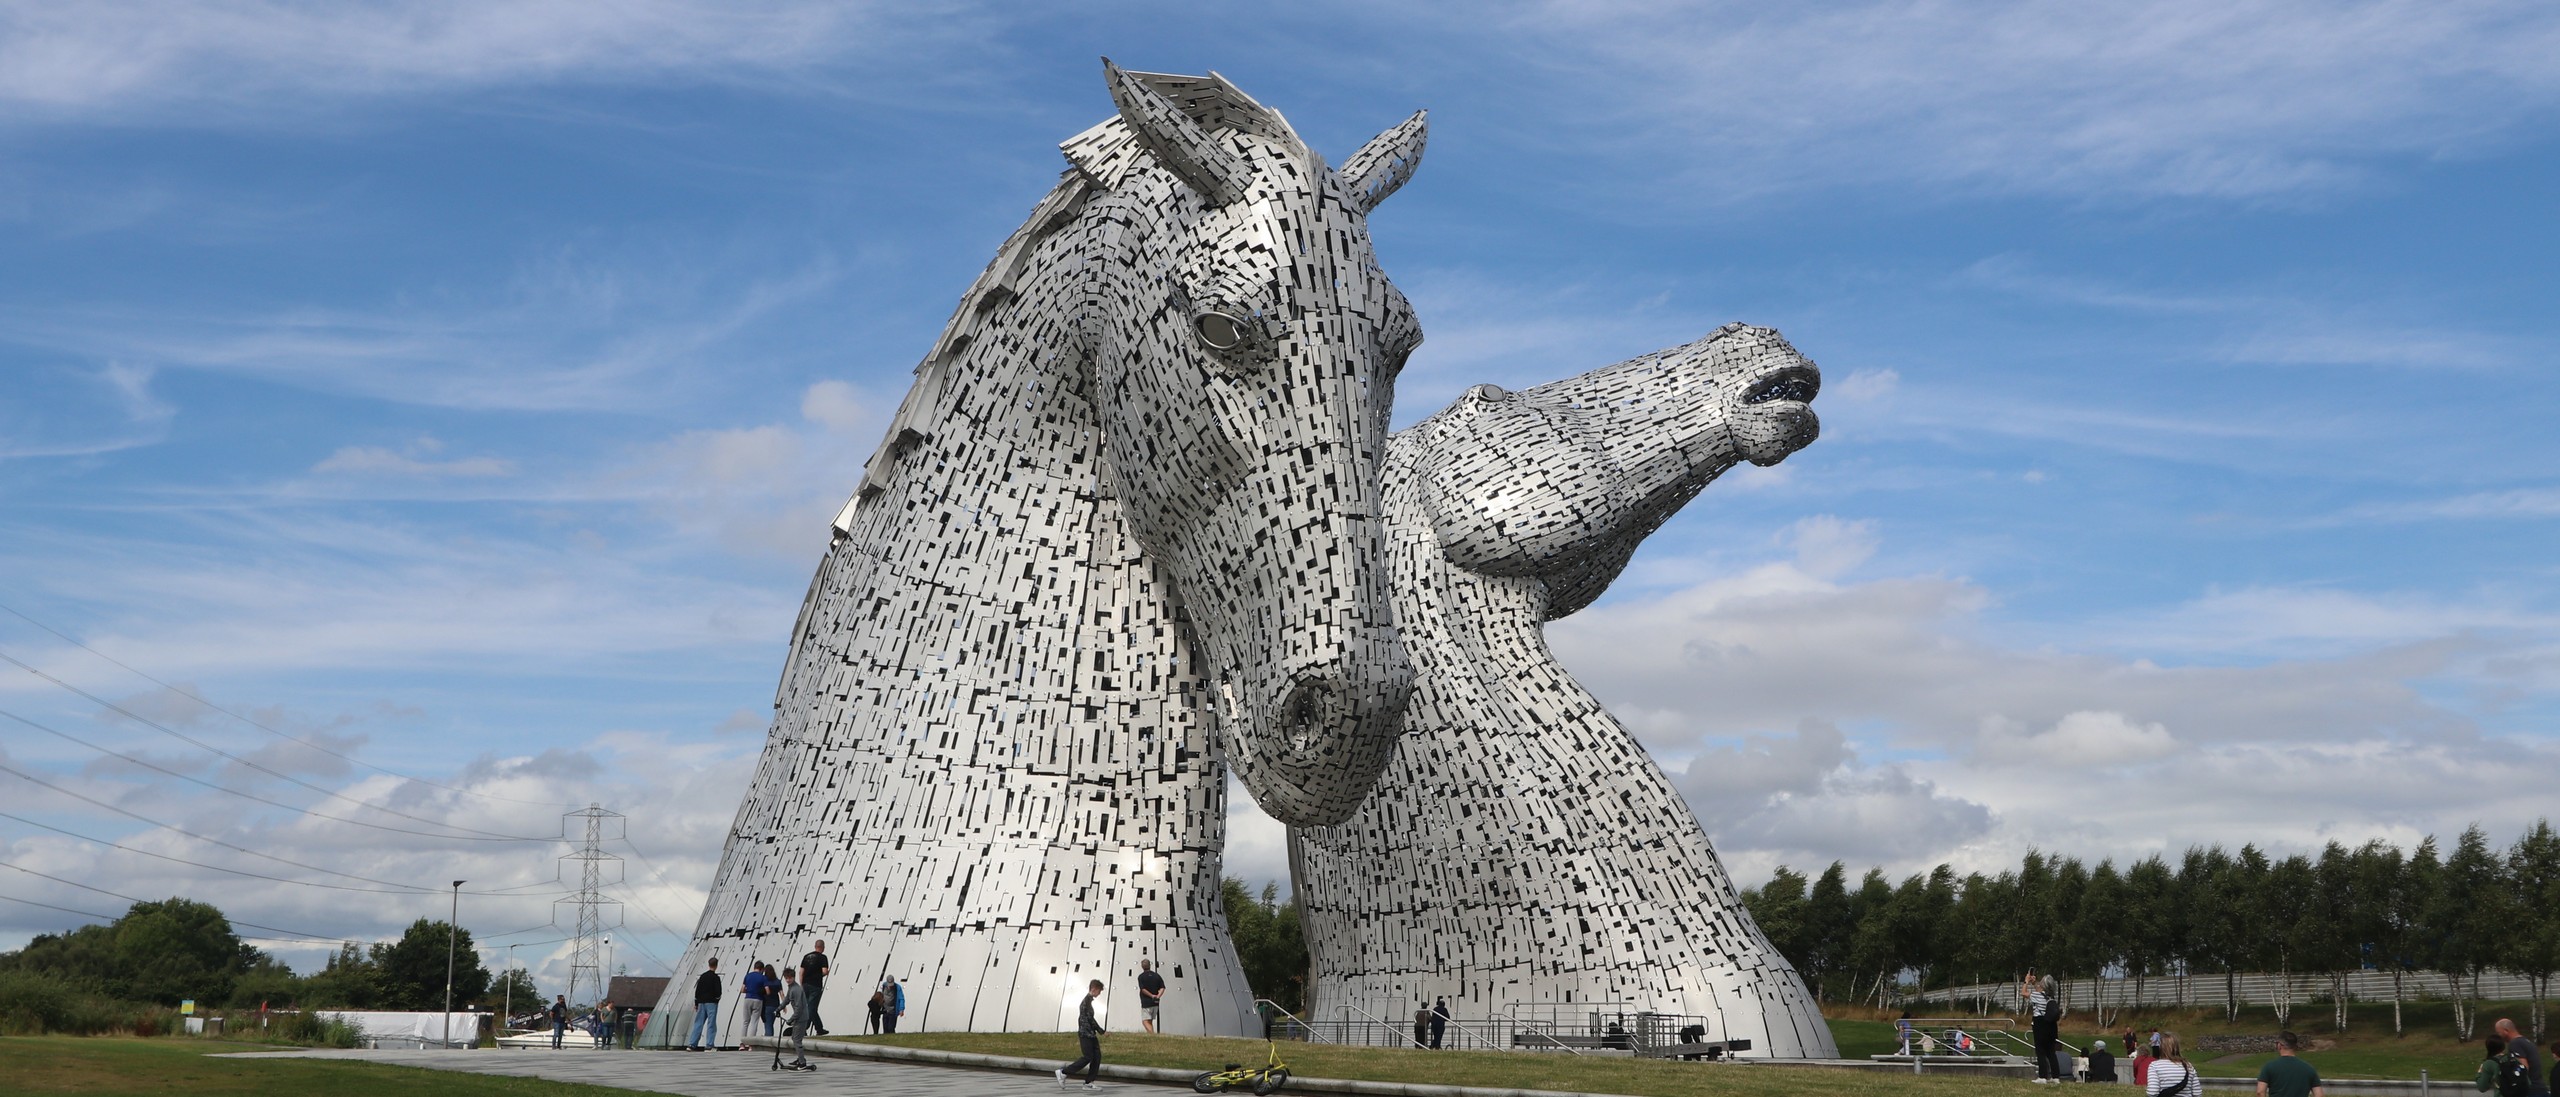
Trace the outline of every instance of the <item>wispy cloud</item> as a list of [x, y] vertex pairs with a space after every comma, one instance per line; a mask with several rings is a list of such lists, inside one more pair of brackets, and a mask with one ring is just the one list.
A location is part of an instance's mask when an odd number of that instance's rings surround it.
[[2532, 487], [2466, 493], [2442, 498], [2358, 504], [2332, 517], [2336, 521], [2421, 521], [2443, 519], [2539, 519], [2560, 517], [2560, 488]]
[[779, 275], [709, 286], [702, 277], [634, 268], [601, 269], [542, 263], [498, 298], [440, 309], [389, 306], [373, 313], [312, 307], [238, 316], [107, 306], [39, 309], [0, 306], [0, 340], [106, 361], [148, 363], [151, 368], [204, 370], [407, 404], [475, 410], [645, 410], [665, 407], [689, 379], [703, 377], [702, 357], [778, 311], [810, 300], [836, 283], [837, 269], [823, 260]]
[[723, 3], [669, 0], [603, 6], [556, 0], [408, 2], [356, 5], [269, 0], [219, 0], [99, 5], [18, 4], [0, 11], [0, 102], [14, 103], [17, 116], [72, 118], [175, 109], [239, 119], [263, 109], [287, 114], [309, 109], [314, 97], [376, 96], [567, 80], [673, 79], [706, 82], [788, 78], [823, 63], [872, 54], [967, 21], [965, 9], [912, 12], [894, 5], [770, 0]]
[[2301, 2], [2297, 0], [2155, 0], [2096, 8], [2021, 1], [1964, 5], [1877, 2], [1773, 9], [1730, 3], [1561, 1], [1516, 7], [1484, 25], [1561, 72], [1553, 82], [1605, 90], [1605, 101], [1584, 93], [1559, 107], [1634, 125], [1601, 127], [1672, 152], [1683, 182], [1733, 193], [1896, 179], [2068, 197], [2196, 196], [2249, 199], [2315, 193], [2360, 184], [2377, 157], [2450, 155], [2513, 138], [2560, 111], [2560, 11], [2532, 0]]
[[350, 446], [341, 448], [313, 466], [312, 471], [316, 475], [432, 477], [503, 477], [515, 472], [514, 463], [502, 458], [483, 456], [438, 460], [430, 456], [443, 448], [434, 438], [420, 438], [401, 451], [379, 446]]

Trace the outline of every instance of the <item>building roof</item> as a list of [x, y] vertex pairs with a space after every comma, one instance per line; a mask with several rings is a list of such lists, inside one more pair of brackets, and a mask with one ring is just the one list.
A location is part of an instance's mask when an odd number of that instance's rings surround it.
[[669, 982], [668, 977], [644, 977], [617, 975], [609, 979], [605, 999], [619, 1005], [632, 1005], [644, 1008], [653, 1007], [662, 996]]

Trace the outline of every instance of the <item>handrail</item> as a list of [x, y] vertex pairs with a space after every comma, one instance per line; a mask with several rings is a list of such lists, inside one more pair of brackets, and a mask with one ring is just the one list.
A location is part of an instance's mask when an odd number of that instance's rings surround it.
[[[1578, 1057], [1583, 1053], [1579, 1048], [1562, 1043], [1549, 1033], [1541, 1032], [1532, 1027], [1535, 1023], [1553, 1027], [1554, 1021], [1536, 1022], [1524, 1022], [1518, 1015], [1519, 1004], [1515, 1003], [1505, 1009], [1506, 1014], [1511, 1019], [1516, 1041], [1529, 1036], [1542, 1036], [1556, 1049], [1563, 1050]], [[1524, 1043], [1519, 1046], [1529, 1046]]]
[[1427, 1045], [1418, 1040], [1413, 1039], [1410, 1033], [1401, 1027], [1379, 1019], [1356, 1005], [1345, 1003], [1344, 1008], [1365, 1018], [1373, 1024], [1385, 1026], [1394, 1031], [1404, 1040], [1412, 1043], [1416, 1049], [1428, 1050]]
[[[1252, 1003], [1258, 1006], [1267, 1006], [1273, 1012], [1294, 1022], [1307, 1034], [1308, 1042], [1315, 1043], [1324, 1042], [1313, 1024], [1267, 998], [1255, 998]], [[1267, 1035], [1269, 1020], [1267, 1016], [1265, 1020]]]

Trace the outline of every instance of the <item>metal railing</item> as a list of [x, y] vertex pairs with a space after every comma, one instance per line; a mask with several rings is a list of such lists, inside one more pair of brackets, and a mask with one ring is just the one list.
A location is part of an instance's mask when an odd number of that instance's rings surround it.
[[[2067, 1006], [2076, 1011], [2107, 1007], [2196, 1007], [2224, 1005], [2228, 995], [2244, 1006], [2265, 1006], [2283, 1001], [2299, 1004], [2341, 992], [2354, 1001], [2389, 1001], [2393, 997], [2395, 973], [2385, 970], [2360, 970], [2348, 972], [2240, 973], [2228, 982], [2222, 972], [2191, 972], [2181, 975], [2058, 980], [2057, 989]], [[2397, 973], [2399, 997], [2404, 1000], [2454, 997], [2456, 980], [2462, 995], [2501, 1000], [2528, 999], [2536, 994], [2533, 978], [2497, 969], [2479, 974], [2475, 993], [2473, 976], [2432, 970], [2408, 970]], [[2015, 981], [1940, 988], [1905, 997], [1909, 1003], [1982, 1004], [1995, 1011], [2009, 1012], [2024, 1008]]]
[[[1909, 1054], [1924, 1057], [2013, 1058], [2033, 1061], [2035, 1053], [2032, 1037], [2016, 1030], [2008, 1017], [1934, 1018], [1909, 1018], [1912, 1031]], [[1904, 1054], [1897, 1046], [1897, 1053], [1884, 1057], [1898, 1059]], [[1969, 1036], [1971, 1047], [1965, 1046]]]

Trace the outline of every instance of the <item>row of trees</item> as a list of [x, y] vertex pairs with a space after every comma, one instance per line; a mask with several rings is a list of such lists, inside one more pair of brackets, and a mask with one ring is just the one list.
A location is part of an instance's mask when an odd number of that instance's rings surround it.
[[[137, 903], [113, 923], [35, 937], [24, 949], [0, 955], [0, 972], [26, 972], [123, 1000], [173, 1006], [186, 999], [208, 1006], [434, 1011], [444, 1006], [449, 925], [441, 920], [419, 919], [395, 941], [343, 945], [318, 971], [304, 975], [244, 941], [217, 907], [201, 902], [175, 898]], [[499, 1007], [511, 980], [517, 1006], [541, 1000], [529, 976], [519, 971], [495, 978], [478, 959], [468, 930], [454, 934], [454, 1003]]]
[[[2154, 855], [2124, 866], [2030, 851], [2015, 870], [1959, 876], [1946, 864], [1896, 882], [1872, 868], [1853, 886], [1837, 861], [1813, 879], [1785, 867], [1743, 899], [1762, 928], [1822, 998], [1885, 1005], [1902, 995], [1937, 987], [2010, 980], [2030, 969], [2063, 977], [2126, 977], [2140, 999], [2143, 980], [2174, 976], [2185, 995], [2197, 976], [2218, 976], [2225, 1015], [2237, 1019], [2237, 973], [2261, 971], [2294, 976], [2325, 982], [2339, 1031], [2347, 1027], [2345, 976], [2366, 969], [2392, 974], [2394, 1031], [2401, 1029], [2403, 991], [2432, 993], [2439, 988], [2405, 985], [2416, 971], [2441, 971], [2461, 1039], [2474, 1036], [2478, 977], [2491, 968], [2517, 973], [2533, 982], [2532, 1027], [2541, 1032], [2551, 976], [2560, 969], [2560, 836], [2543, 820], [2502, 850], [2474, 825], [2445, 853], [2432, 836], [2406, 851], [2377, 839], [2352, 849], [2333, 841], [2316, 854], [2273, 857], [2255, 846], [2190, 848], [2174, 861]], [[2279, 1022], [2290, 1024], [2292, 1000], [2276, 1005]]]
[[1222, 893], [1239, 959], [1254, 994], [1295, 1013], [1303, 1013], [1306, 978], [1312, 967], [1296, 901], [1280, 902], [1276, 883], [1266, 883], [1258, 895], [1234, 877], [1222, 880]]

